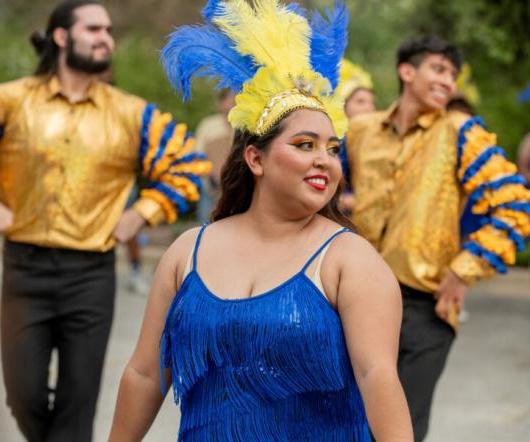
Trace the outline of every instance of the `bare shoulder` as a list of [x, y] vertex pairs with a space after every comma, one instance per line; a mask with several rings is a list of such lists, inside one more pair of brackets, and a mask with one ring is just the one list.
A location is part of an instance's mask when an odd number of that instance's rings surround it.
[[330, 264], [335, 266], [339, 274], [340, 281], [340, 285], [346, 285], [352, 289], [347, 291], [353, 295], [359, 293], [369, 292], [374, 293], [378, 292], [395, 294], [399, 292], [399, 287], [396, 279], [390, 268], [371, 244], [359, 235], [352, 233], [340, 235], [334, 242], [330, 248]]
[[168, 272], [173, 275], [177, 275], [177, 280], [181, 281], [188, 258], [193, 249], [196, 240], [200, 230], [200, 227], [195, 227], [184, 232], [171, 244], [162, 257], [159, 264], [159, 269], [164, 272]]

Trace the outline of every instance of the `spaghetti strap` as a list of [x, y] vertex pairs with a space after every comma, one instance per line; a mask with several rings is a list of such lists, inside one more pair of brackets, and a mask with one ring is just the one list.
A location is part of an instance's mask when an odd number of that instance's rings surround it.
[[207, 227], [208, 223], [204, 223], [206, 224], [203, 224], [196, 239], [193, 252], [192, 264], [192, 268], [191, 271], [196, 271], [197, 263], [197, 254], [201, 239], [205, 229]]
[[347, 228], [342, 228], [330, 236], [318, 249], [309, 259], [303, 267], [301, 271], [301, 273], [305, 273], [308, 268], [311, 264], [326, 247], [339, 235], [345, 232], [351, 232], [351, 230]]

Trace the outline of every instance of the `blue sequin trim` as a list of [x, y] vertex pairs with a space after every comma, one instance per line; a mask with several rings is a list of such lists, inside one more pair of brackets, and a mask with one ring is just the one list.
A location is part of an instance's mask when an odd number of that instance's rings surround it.
[[207, 158], [206, 154], [197, 152], [193, 152], [186, 155], [175, 160], [171, 163], [171, 166], [173, 166], [184, 163], [191, 162], [197, 160], [206, 160]]
[[465, 243], [462, 247], [474, 255], [480, 257], [484, 259], [499, 273], [507, 273], [507, 267], [499, 256], [489, 251], [475, 242], [474, 241], [470, 241]]
[[483, 226], [488, 224], [499, 230], [503, 230], [507, 233], [511, 241], [515, 244], [518, 251], [522, 251], [525, 247], [525, 241], [522, 235], [521, 235], [514, 229], [510, 226], [504, 222], [496, 218], [491, 218], [488, 220], [483, 220]]
[[174, 133], [177, 124], [173, 119], [166, 127], [160, 141], [155, 157], [152, 159], [147, 176], [150, 177], [155, 166], [157, 162], [161, 159], [165, 152], [167, 145], [168, 141], [170, 140]]
[[192, 173], [174, 172], [176, 173], [171, 173], [172, 176], [184, 177], [191, 181], [192, 183], [196, 185], [199, 190], [202, 189], [202, 181], [200, 177], [197, 175]]
[[529, 214], [530, 214], [530, 202], [525, 202], [515, 201], [513, 202], [509, 202], [501, 204], [497, 207], [502, 208], [509, 209], [522, 212]]
[[144, 110], [142, 117], [142, 126], [140, 131], [141, 139], [140, 151], [139, 158], [142, 165], [143, 160], [147, 152], [148, 147], [149, 143], [149, 126], [151, 121], [152, 115], [155, 109], [156, 108], [154, 104], [147, 104]]
[[464, 146], [467, 141], [466, 135], [467, 131], [471, 129], [474, 125], [478, 125], [484, 128], [486, 128], [485, 122], [482, 118], [478, 116], [474, 116], [466, 121], [460, 128], [458, 132], [457, 151], [457, 169], [459, 169], [461, 165], [461, 160], [463, 152]]
[[494, 181], [484, 183], [477, 187], [473, 193], [469, 197], [469, 202], [473, 205], [481, 199], [483, 195], [486, 190], [496, 190], [507, 184], [526, 184], [526, 181], [524, 177], [520, 175], [508, 175]]
[[148, 186], [148, 187], [159, 191], [172, 201], [178, 209], [178, 213], [185, 213], [189, 211], [190, 207], [186, 199], [175, 190], [166, 185], [162, 183], [154, 183]]
[[466, 170], [463, 177], [461, 182], [464, 186], [471, 178], [475, 176], [484, 165], [495, 155], [499, 155], [505, 158], [505, 153], [503, 149], [497, 146], [491, 146], [481, 153], [470, 165]]

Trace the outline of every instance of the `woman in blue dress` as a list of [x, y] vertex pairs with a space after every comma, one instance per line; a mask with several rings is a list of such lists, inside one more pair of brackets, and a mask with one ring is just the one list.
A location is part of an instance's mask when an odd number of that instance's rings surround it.
[[[122, 377], [110, 441], [141, 441], [155, 417], [169, 384], [181, 409], [179, 442], [265, 441], [369, 442], [372, 436], [379, 442], [411, 442], [413, 438], [406, 401], [397, 375], [396, 362], [402, 306], [399, 288], [394, 275], [371, 246], [348, 228], [349, 222], [337, 209], [341, 171], [338, 147], [346, 126], [341, 102], [331, 92], [336, 79], [330, 66], [338, 68], [345, 41], [346, 7], [340, 4], [324, 18], [314, 15], [309, 22], [304, 11], [295, 6], [283, 7], [273, 0], [259, 0], [254, 10], [240, 0], [210, 1], [203, 12], [207, 24], [203, 27], [185, 27], [176, 30], [162, 54], [170, 78], [187, 96], [190, 77], [201, 68], [238, 92], [236, 104], [229, 118], [236, 131], [233, 147], [221, 174], [222, 194], [210, 224], [186, 232], [178, 238], [161, 259], [150, 294], [139, 341]], [[322, 47], [313, 42], [327, 36], [332, 40]]]

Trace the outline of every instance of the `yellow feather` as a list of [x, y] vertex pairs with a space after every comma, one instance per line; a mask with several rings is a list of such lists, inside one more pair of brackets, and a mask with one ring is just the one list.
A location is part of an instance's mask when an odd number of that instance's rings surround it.
[[223, 14], [214, 18], [214, 22], [236, 43], [236, 48], [241, 54], [252, 55], [257, 63], [264, 66], [272, 67], [281, 72], [289, 72], [294, 74], [309, 67], [309, 52], [310, 26], [304, 18], [290, 11], [286, 7], [279, 5], [278, 0], [255, 0], [255, 10], [244, 0], [229, 0], [224, 5]]

